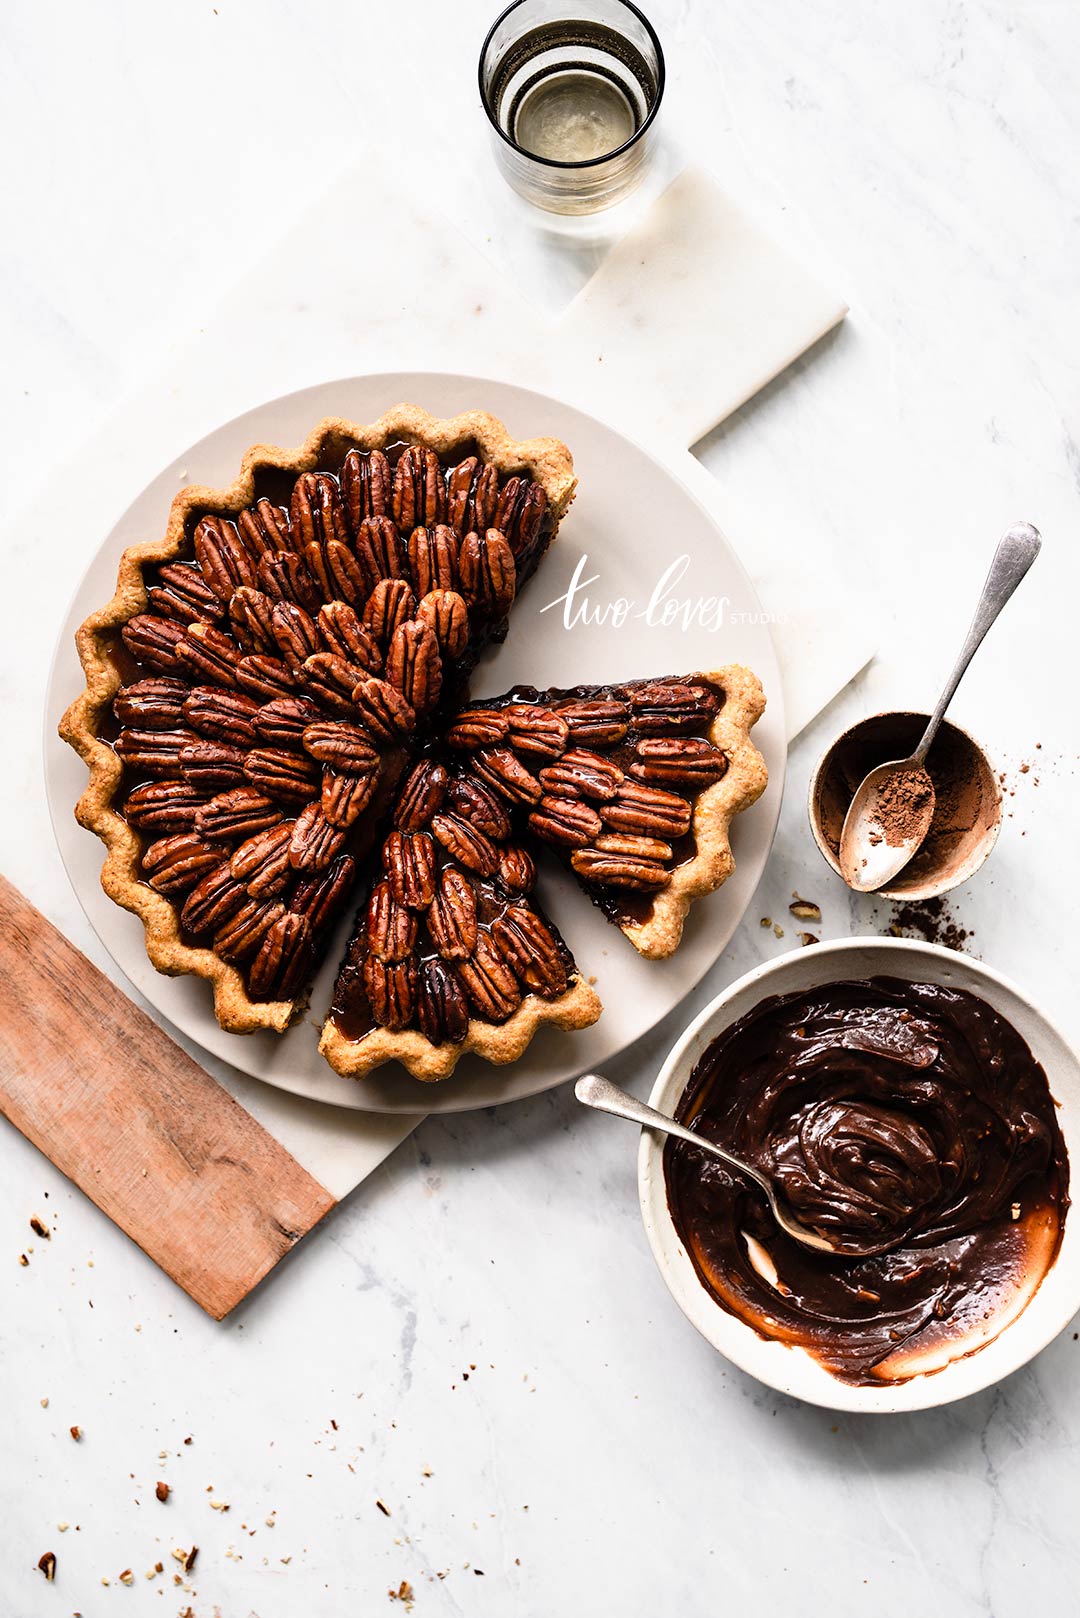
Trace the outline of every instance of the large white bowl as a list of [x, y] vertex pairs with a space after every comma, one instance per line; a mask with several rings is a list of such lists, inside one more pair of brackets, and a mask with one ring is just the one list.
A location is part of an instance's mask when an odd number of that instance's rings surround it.
[[[680, 1308], [702, 1335], [736, 1366], [781, 1392], [830, 1408], [864, 1412], [902, 1412], [941, 1405], [975, 1393], [1021, 1367], [1063, 1330], [1080, 1307], [1080, 1219], [1068, 1216], [1058, 1257], [1027, 1307], [986, 1346], [936, 1372], [899, 1384], [865, 1388], [839, 1382], [803, 1349], [765, 1339], [717, 1304], [702, 1284], [677, 1233], [668, 1207], [663, 1166], [664, 1135], [643, 1129], [638, 1158], [639, 1196], [645, 1229], [659, 1270]], [[1046, 1071], [1071, 1165], [1080, 1166], [1080, 1059], [1049, 1019], [1019, 988], [976, 960], [931, 944], [911, 940], [862, 938], [825, 943], [793, 952], [746, 974], [708, 1005], [682, 1035], [665, 1062], [649, 1100], [655, 1108], [669, 1114], [675, 1112], [697, 1059], [716, 1036], [767, 997], [815, 988], [829, 982], [883, 976], [930, 982], [970, 992], [985, 1000], [1016, 1028]]]

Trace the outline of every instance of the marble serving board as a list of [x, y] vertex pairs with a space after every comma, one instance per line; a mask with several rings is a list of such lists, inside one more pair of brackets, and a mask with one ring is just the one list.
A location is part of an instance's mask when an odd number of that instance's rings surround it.
[[[455, 226], [386, 188], [371, 167], [362, 165], [305, 209], [192, 336], [174, 348], [162, 373], [127, 397], [108, 424], [59, 470], [28, 517], [43, 535], [65, 518], [60, 491], [77, 486], [88, 551], [134, 490], [183, 445], [260, 400], [337, 375], [442, 368], [527, 383], [597, 412], [663, 455], [719, 521], [723, 499], [716, 482], [690, 452], [693, 443], [766, 384], [843, 318], [847, 308], [699, 171], [681, 174], [609, 253], [567, 308], [554, 316], [528, 301]], [[344, 1111], [275, 1091], [198, 1052], [219, 1083], [337, 1200], [362, 1181], [420, 1121]], [[785, 678], [790, 740], [868, 660], [874, 648], [855, 613], [835, 621], [816, 611], [812, 623], [789, 619], [773, 628]], [[380, 235], [377, 251], [352, 223], [374, 214], [394, 224]], [[767, 576], [776, 557], [743, 555], [752, 577]]]

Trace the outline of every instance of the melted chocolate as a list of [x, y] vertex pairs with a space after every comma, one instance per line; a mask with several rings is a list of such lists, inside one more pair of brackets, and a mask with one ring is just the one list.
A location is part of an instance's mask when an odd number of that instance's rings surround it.
[[845, 1257], [826, 1256], [800, 1246], [778, 1230], [760, 1192], [689, 1146], [670, 1140], [664, 1158], [669, 1208], [703, 1284], [722, 1306], [765, 1336], [803, 1347], [842, 1381], [863, 1385], [898, 1382], [971, 1352], [996, 1335], [1028, 1302], [1057, 1255], [1068, 1205], [1068, 1161], [1046, 1075], [1015, 1028], [978, 997], [937, 985], [880, 978], [867, 982], [844, 982], [765, 1001], [715, 1040], [697, 1063], [677, 1114], [684, 1123], [775, 1178], [794, 1211], [807, 1225], [844, 1242]]

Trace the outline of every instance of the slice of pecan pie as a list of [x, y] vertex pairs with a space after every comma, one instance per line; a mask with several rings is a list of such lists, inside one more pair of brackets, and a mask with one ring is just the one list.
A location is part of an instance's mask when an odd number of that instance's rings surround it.
[[541, 1023], [580, 1028], [600, 1014], [597, 996], [582, 979], [563, 941], [531, 895], [536, 873], [533, 854], [545, 845], [567, 864], [589, 895], [645, 957], [664, 957], [675, 951], [692, 901], [720, 886], [733, 869], [728, 830], [733, 817], [762, 794], [767, 772], [749, 732], [765, 707], [760, 683], [748, 670], [734, 665], [718, 671], [567, 690], [519, 689], [457, 713], [439, 745], [415, 765], [397, 801], [393, 824], [369, 876], [370, 894], [339, 978], [320, 1048], [337, 1072], [358, 1076], [393, 1058], [421, 1079], [443, 1079], [467, 1049], [499, 1063], [517, 1058]]
[[76, 814], [108, 847], [101, 881], [112, 898], [142, 918], [150, 960], [164, 973], [195, 973], [213, 982], [217, 1020], [233, 1031], [287, 1027], [323, 954], [332, 924], [393, 805], [396, 787], [423, 735], [438, 729], [485, 644], [503, 638], [513, 601], [551, 541], [576, 487], [569, 450], [552, 438], [515, 443], [495, 418], [475, 411], [443, 421], [402, 405], [367, 427], [329, 418], [295, 452], [260, 446], [247, 452], [239, 479], [227, 490], [187, 487], [175, 499], [165, 537], [125, 551], [113, 600], [83, 624], [77, 638], [88, 687], [63, 718], [60, 731], [90, 765], [90, 781]]

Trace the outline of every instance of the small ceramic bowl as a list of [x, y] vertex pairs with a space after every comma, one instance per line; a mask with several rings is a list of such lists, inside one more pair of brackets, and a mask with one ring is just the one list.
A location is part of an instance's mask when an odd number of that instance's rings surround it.
[[[998, 837], [1002, 815], [1001, 787], [991, 762], [977, 740], [947, 719], [942, 725], [926, 764], [937, 791], [937, 806], [929, 834], [913, 859], [889, 886], [878, 891], [886, 898], [920, 902], [944, 893], [969, 879], [987, 859]], [[839, 842], [844, 816], [859, 783], [876, 764], [909, 756], [925, 730], [929, 715], [897, 711], [869, 715], [841, 735], [822, 756], [811, 777], [808, 800], [809, 821], [817, 846], [829, 865], [840, 875]]]
[[[933, 1373], [882, 1387], [849, 1386], [833, 1377], [803, 1349], [764, 1338], [715, 1302], [702, 1284], [676, 1230], [668, 1206], [663, 1165], [664, 1136], [642, 1130], [638, 1162], [639, 1199], [647, 1237], [660, 1272], [675, 1301], [699, 1332], [734, 1365], [779, 1391], [828, 1408], [869, 1413], [905, 1412], [942, 1405], [979, 1391], [1021, 1367], [1063, 1330], [1080, 1307], [1080, 1217], [1067, 1217], [1059, 1255], [1026, 1308], [985, 1346]], [[940, 984], [973, 993], [986, 1001], [1017, 1029], [1047, 1073], [1070, 1163], [1080, 1167], [1080, 1060], [1059, 1031], [1019, 988], [975, 960], [929, 943], [889, 938], [841, 940], [791, 952], [746, 974], [707, 1006], [683, 1034], [667, 1058], [649, 1099], [654, 1108], [674, 1114], [698, 1058], [717, 1035], [768, 996], [818, 987], [829, 982], [882, 975]]]

